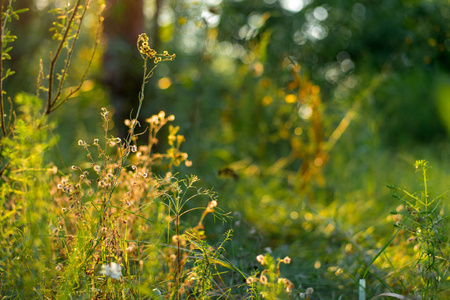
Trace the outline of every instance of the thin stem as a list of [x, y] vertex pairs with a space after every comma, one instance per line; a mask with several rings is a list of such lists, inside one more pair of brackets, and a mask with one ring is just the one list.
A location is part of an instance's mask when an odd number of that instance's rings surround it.
[[4, 116], [3, 94], [3, 88], [2, 83], [3, 79], [3, 63], [2, 65], [3, 57], [3, 24], [1, 19], [3, 16], [3, 1], [0, 1], [1, 2], [0, 7], [0, 15], [1, 13], [0, 22], [0, 110], [1, 118], [0, 116], [1, 122], [2, 132], [3, 136], [6, 136], [6, 132]]
[[49, 113], [55, 110], [63, 104], [73, 95], [79, 90], [84, 82], [91, 65], [97, 49], [99, 42], [99, 38], [101, 30], [101, 26], [102, 20], [100, 16], [99, 20], [99, 25], [97, 29], [96, 35], [96, 39], [93, 51], [87, 66], [79, 82], [78, 86], [74, 89], [70, 91], [70, 93], [57, 103], [62, 91], [63, 84], [71, 61], [71, 57], [73, 53], [75, 46], [76, 42], [78, 39], [80, 33], [82, 20], [83, 20], [89, 5], [90, 0], [86, 1], [84, 9], [79, 21], [79, 25], [75, 36], [74, 41], [68, 52], [68, 57], [66, 58], [66, 62], [65, 66], [61, 75], [61, 79], [56, 96], [52, 103], [52, 108], [47, 112]]
[[175, 278], [175, 290], [177, 294], [176, 295], [176, 299], [180, 299], [180, 295], [178, 292], [179, 287], [180, 283], [181, 269], [181, 255], [180, 246], [179, 225], [180, 218], [179, 216], [179, 212], [177, 212], [176, 221], [175, 228], [176, 226], [177, 243], [177, 262]]
[[[65, 32], [60, 44], [54, 56], [51, 61], [49, 75], [49, 82], [48, 91], [47, 108], [46, 112], [47, 116], [52, 110], [52, 106], [55, 104], [54, 103], [52, 99], [52, 93], [54, 76], [55, 66], [58, 59], [60, 55], [64, 45], [68, 37], [69, 31], [70, 28], [74, 20], [76, 15], [77, 9], [79, 7], [81, 0], [77, 0], [77, 2], [75, 6], [74, 5], [74, 10], [69, 21], [65, 30]], [[55, 101], [56, 103], [56, 98]]]
[[[99, 220], [96, 231], [95, 235], [95, 239], [97, 239], [99, 233], [103, 222], [103, 218], [107, 211], [114, 191], [118, 184], [118, 179], [128, 157], [130, 153], [130, 146], [134, 132], [140, 112], [144, 98], [144, 94], [145, 86], [148, 81], [147, 80], [150, 76], [155, 67], [153, 67], [151, 71], [147, 73], [147, 57], [144, 61], [144, 73], [141, 88], [139, 95], [139, 103], [135, 118], [136, 122], [133, 122], [132, 126], [128, 135], [126, 139], [125, 146], [125, 151], [123, 155], [119, 166], [110, 190], [107, 196], [107, 200], [103, 202], [102, 209], [102, 213]], [[91, 255], [98, 243], [93, 246], [89, 255]], [[105, 135], [105, 140], [107, 138]]]
[[426, 210], [427, 212], [428, 204], [428, 197], [427, 180], [426, 168], [425, 165], [422, 169], [423, 171], [424, 184], [425, 198], [425, 202]]

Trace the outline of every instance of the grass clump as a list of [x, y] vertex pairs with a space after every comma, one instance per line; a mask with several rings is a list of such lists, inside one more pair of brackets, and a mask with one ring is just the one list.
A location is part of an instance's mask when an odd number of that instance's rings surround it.
[[444, 286], [450, 265], [449, 257], [448, 236], [448, 232], [446, 226], [446, 218], [442, 201], [443, 201], [446, 191], [436, 196], [432, 191], [428, 182], [428, 172], [429, 166], [427, 161], [423, 160], [417, 160], [415, 164], [416, 170], [421, 173], [423, 182], [422, 184], [423, 190], [412, 193], [403, 188], [399, 187], [391, 186], [395, 191], [394, 197], [400, 200], [402, 204], [393, 213], [398, 216], [395, 226], [399, 228], [406, 241], [413, 249], [412, 257], [414, 258], [414, 262], [411, 266], [410, 278], [406, 279], [412, 287], [412, 293], [420, 296], [424, 299], [439, 299], [441, 292], [445, 290]]

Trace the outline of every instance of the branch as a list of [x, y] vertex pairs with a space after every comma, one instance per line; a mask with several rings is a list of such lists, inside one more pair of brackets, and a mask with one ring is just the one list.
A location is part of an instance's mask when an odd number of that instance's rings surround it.
[[[100, 42], [100, 36], [102, 27], [101, 25], [103, 21], [103, 17], [99, 16], [99, 25], [96, 34], [96, 40], [94, 45], [94, 49], [90, 58], [87, 66], [80, 80], [78, 85], [66, 96], [58, 103], [56, 103], [57, 98], [56, 97], [54, 101], [50, 110], [48, 113], [52, 112], [62, 105], [64, 103], [72, 96], [77, 92], [79, 91], [82, 85], [83, 84], [92, 64], [95, 55], [99, 44]], [[62, 85], [61, 83], [59, 90], [58, 91], [58, 97], [59, 97]], [[63, 75], [64, 77], [65, 73], [66, 69], [65, 68]], [[70, 57], [67, 58], [70, 59]], [[68, 69], [68, 64], [67, 67]]]
[[78, 6], [80, 5], [81, 0], [77, 0], [77, 2], [74, 8], [73, 14], [72, 14], [65, 30], [65, 32], [60, 44], [50, 64], [49, 79], [48, 93], [47, 106], [46, 114], [48, 115], [52, 110], [51, 111], [52, 106], [57, 99], [56, 97], [54, 102], [52, 99], [52, 94], [54, 75], [54, 71], [56, 63], [60, 55], [62, 50], [65, 43], [68, 38], [69, 30], [72, 25], [76, 15]]

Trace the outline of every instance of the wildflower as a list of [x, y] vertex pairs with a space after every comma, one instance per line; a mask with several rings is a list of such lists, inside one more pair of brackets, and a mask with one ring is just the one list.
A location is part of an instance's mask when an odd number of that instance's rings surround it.
[[309, 295], [313, 293], [314, 291], [315, 290], [311, 287], [308, 287], [306, 290], [306, 294]]
[[52, 174], [56, 174], [58, 170], [59, 169], [55, 166], [54, 166], [49, 170]]
[[257, 256], [256, 259], [260, 264], [261, 262], [261, 265], [264, 265], [265, 263], [265, 259], [263, 255], [261, 254]]
[[263, 284], [267, 284], [268, 282], [268, 280], [266, 276], [265, 275], [261, 275], [260, 278], [260, 282]]
[[288, 256], [286, 256], [283, 260], [284, 263], [286, 264], [290, 264], [291, 260], [292, 259]]
[[83, 140], [79, 140], [78, 143], [78, 145], [83, 146], [87, 144], [83, 141]]
[[215, 200], [213, 200], [209, 202], [207, 209], [209, 211], [214, 211], [214, 207], [218, 206], [217, 205], [217, 201]]
[[136, 247], [137, 246], [133, 243], [131, 243], [126, 249], [127, 253], [132, 253]]
[[[155, 57], [157, 53], [156, 51], [148, 46], [148, 36], [144, 33], [143, 33], [139, 35], [137, 43], [138, 43], [138, 45], [138, 49], [142, 56], [146, 55], [147, 57], [151, 59]], [[141, 41], [141, 44], [139, 44], [140, 43]]]
[[137, 152], [137, 148], [136, 145], [131, 145], [130, 148], [131, 152]]
[[101, 111], [101, 116], [103, 116], [105, 120], [107, 120], [108, 114], [108, 112], [106, 108], [104, 107], [102, 107], [101, 109], [102, 113]]
[[172, 241], [175, 243], [177, 243], [180, 239], [179, 235], [175, 235], [172, 237]]
[[78, 169], [78, 167], [73, 165], [72, 167], [71, 165], [71, 169], [74, 170]]
[[112, 262], [108, 265], [102, 265], [102, 269], [100, 272], [100, 274], [111, 277], [112, 278], [116, 280], [119, 280], [121, 277], [122, 276], [121, 271], [122, 267], [118, 264], [114, 262]]
[[94, 165], [93, 169], [98, 173], [101, 171], [101, 167], [97, 165]]
[[147, 118], [145, 121], [151, 124], [159, 125], [157, 124], [159, 124], [159, 120], [158, 116], [154, 115], [150, 118]]
[[246, 281], [247, 284], [251, 284], [255, 282], [256, 280], [256, 278], [250, 276], [250, 277], [247, 278]]
[[[291, 292], [294, 287], [294, 285], [290, 280], [286, 279], [284, 279], [284, 285], [287, 293], [288, 291], [288, 293]], [[308, 295], [308, 291], [307, 289], [307, 293]]]

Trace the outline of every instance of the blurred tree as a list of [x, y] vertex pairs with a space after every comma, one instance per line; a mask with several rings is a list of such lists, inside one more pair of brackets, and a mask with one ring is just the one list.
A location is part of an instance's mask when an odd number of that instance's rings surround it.
[[[313, 81], [321, 86], [325, 102], [352, 102], [352, 95], [359, 89], [364, 89], [371, 77], [378, 73], [389, 71], [392, 76], [388, 84], [381, 86], [375, 96], [376, 102], [369, 113], [377, 113], [382, 121], [380, 132], [390, 146], [399, 142], [436, 139], [442, 138], [444, 130], [438, 115], [432, 88], [438, 69], [444, 72], [450, 72], [450, 21], [450, 4], [446, 1], [384, 1], [382, 6], [377, 0], [349, 1], [311, 1], [267, 0], [265, 1], [223, 1], [223, 11], [219, 28], [219, 39], [251, 50], [264, 65], [265, 74], [281, 74], [286, 57], [291, 56], [308, 70]], [[280, 85], [286, 82], [286, 78], [277, 76]], [[427, 79], [428, 83], [421, 80], [420, 75]], [[409, 115], [404, 116], [406, 107]], [[404, 139], [397, 139], [401, 135]]]
[[116, 128], [119, 132], [119, 136], [126, 137], [126, 128], [123, 123], [124, 120], [129, 118], [132, 108], [136, 107], [138, 102], [138, 94], [142, 82], [140, 57], [136, 49], [136, 43], [138, 35], [143, 32], [144, 28], [143, 0], [126, 1], [122, 0], [106, 0], [107, 5], [105, 13], [104, 34], [104, 39], [107, 47], [103, 58], [104, 73], [103, 80], [110, 95], [111, 103], [115, 110], [114, 114], [115, 118]]

